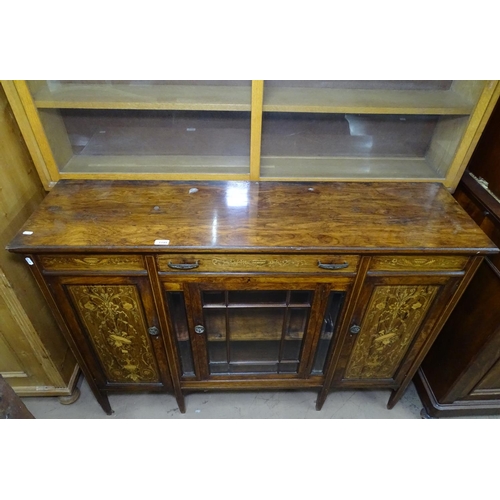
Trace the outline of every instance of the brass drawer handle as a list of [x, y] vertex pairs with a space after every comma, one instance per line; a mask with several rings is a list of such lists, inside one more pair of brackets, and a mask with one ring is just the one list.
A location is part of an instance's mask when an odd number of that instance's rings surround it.
[[168, 263], [168, 267], [179, 270], [187, 270], [194, 269], [198, 267], [199, 267], [199, 261], [194, 262], [196, 263], [186, 264], [175, 264], [170, 261]]
[[329, 270], [335, 270], [347, 268], [350, 265], [346, 262], [345, 262], [341, 264], [325, 264], [320, 262], [322, 261], [318, 261], [318, 267]]

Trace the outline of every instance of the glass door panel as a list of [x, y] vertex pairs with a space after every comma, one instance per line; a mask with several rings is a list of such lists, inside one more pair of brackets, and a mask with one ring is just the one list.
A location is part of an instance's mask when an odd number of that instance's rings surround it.
[[167, 302], [173, 330], [180, 359], [182, 374], [185, 377], [194, 377], [195, 375], [188, 324], [183, 292], [166, 292]]
[[372, 179], [397, 178], [404, 180], [441, 180], [445, 177], [468, 125], [470, 117], [485, 85], [482, 81], [300, 81], [266, 81], [264, 87], [261, 176], [266, 179], [301, 178], [331, 179], [337, 177], [344, 179], [368, 178]]
[[216, 292], [208, 291], [202, 292], [202, 307], [206, 334], [209, 368], [209, 374], [263, 374], [298, 373], [301, 351], [310, 316], [313, 295], [313, 291], [293, 291], [275, 290], [271, 291], [238, 290], [234, 291]]
[[330, 350], [331, 345], [333, 345], [332, 339], [335, 337], [338, 320], [344, 299], [345, 294], [341, 292], [331, 292], [329, 298], [326, 313], [323, 322], [320, 337], [316, 350], [315, 357], [311, 373], [313, 375], [320, 375], [324, 374], [326, 360]]
[[249, 174], [250, 136], [251, 81], [62, 81], [29, 81], [28, 85], [59, 171], [66, 174], [120, 174], [133, 173], [156, 174]]

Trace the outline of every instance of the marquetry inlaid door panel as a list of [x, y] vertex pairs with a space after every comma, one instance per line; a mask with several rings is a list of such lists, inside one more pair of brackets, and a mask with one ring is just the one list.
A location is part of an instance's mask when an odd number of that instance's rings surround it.
[[418, 353], [445, 303], [443, 293], [449, 294], [452, 287], [450, 280], [444, 277], [418, 277], [383, 278], [367, 279], [355, 312], [346, 332], [346, 337], [337, 380], [340, 384], [362, 386], [378, 385], [382, 384], [392, 385], [398, 382], [398, 378], [403, 364], [408, 364]]
[[52, 288], [58, 300], [62, 301], [66, 310], [72, 310], [73, 314], [64, 315], [81, 350], [86, 353], [86, 359], [98, 368], [100, 386], [108, 387], [130, 386], [130, 384], [147, 385], [158, 388], [171, 385], [163, 345], [162, 337], [149, 286], [144, 278], [134, 277], [113, 278], [109, 277], [58, 277], [53, 279]]

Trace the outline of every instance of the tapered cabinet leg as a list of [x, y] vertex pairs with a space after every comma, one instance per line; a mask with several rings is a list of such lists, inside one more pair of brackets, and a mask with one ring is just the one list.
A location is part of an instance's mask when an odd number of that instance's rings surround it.
[[184, 414], [185, 412], [186, 414], [186, 409], [184, 396], [182, 393], [178, 395], [176, 395], [176, 401], [178, 405], [180, 412]]
[[108, 396], [104, 394], [100, 393], [96, 394], [95, 393], [96, 398], [98, 401], [104, 412], [108, 415], [112, 415], [114, 412], [111, 407], [109, 401]]
[[328, 391], [324, 389], [323, 388], [320, 392], [316, 401], [316, 410], [319, 411], [321, 410], [323, 405], [326, 400], [328, 393]]
[[406, 389], [407, 384], [403, 386], [399, 387], [397, 390], [393, 390], [387, 404], [387, 409], [393, 409], [394, 407], [399, 401], [403, 395]]

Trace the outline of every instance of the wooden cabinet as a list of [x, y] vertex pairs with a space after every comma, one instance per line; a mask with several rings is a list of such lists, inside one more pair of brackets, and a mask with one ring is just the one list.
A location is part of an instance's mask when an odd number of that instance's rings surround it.
[[4, 85], [42, 180], [47, 189], [60, 179], [105, 179], [288, 180], [321, 180], [439, 182], [451, 189], [455, 188], [500, 92], [498, 81], [160, 81], [4, 81]]
[[[59, 396], [61, 402], [68, 403], [75, 400], [79, 393], [76, 383], [80, 372], [77, 363], [57, 325], [35, 281], [24, 263], [3, 249], [44, 198], [46, 193], [41, 184], [3, 90], [0, 85], [0, 293], [0, 376], [21, 396]], [[4, 394], [7, 401], [8, 390]]]
[[[500, 262], [498, 254], [486, 257], [443, 329], [437, 341], [429, 352], [415, 378], [415, 384], [424, 406], [423, 415], [433, 417], [445, 417], [496, 414], [500, 414]], [[499, 143], [500, 107], [497, 105], [466, 171], [454, 195], [476, 223], [496, 245], [500, 245], [500, 183], [499, 168], [500, 156]]]
[[398, 401], [484, 256], [499, 251], [439, 184], [355, 183], [314, 183], [74, 181], [60, 181], [10, 244], [8, 249], [23, 255], [42, 289], [104, 411], [112, 412], [106, 395], [114, 392], [157, 391], [173, 394], [184, 412], [184, 393], [196, 390], [280, 389], [307, 388], [318, 390], [317, 409], [321, 408], [329, 391], [347, 388], [392, 388], [389, 409]]

